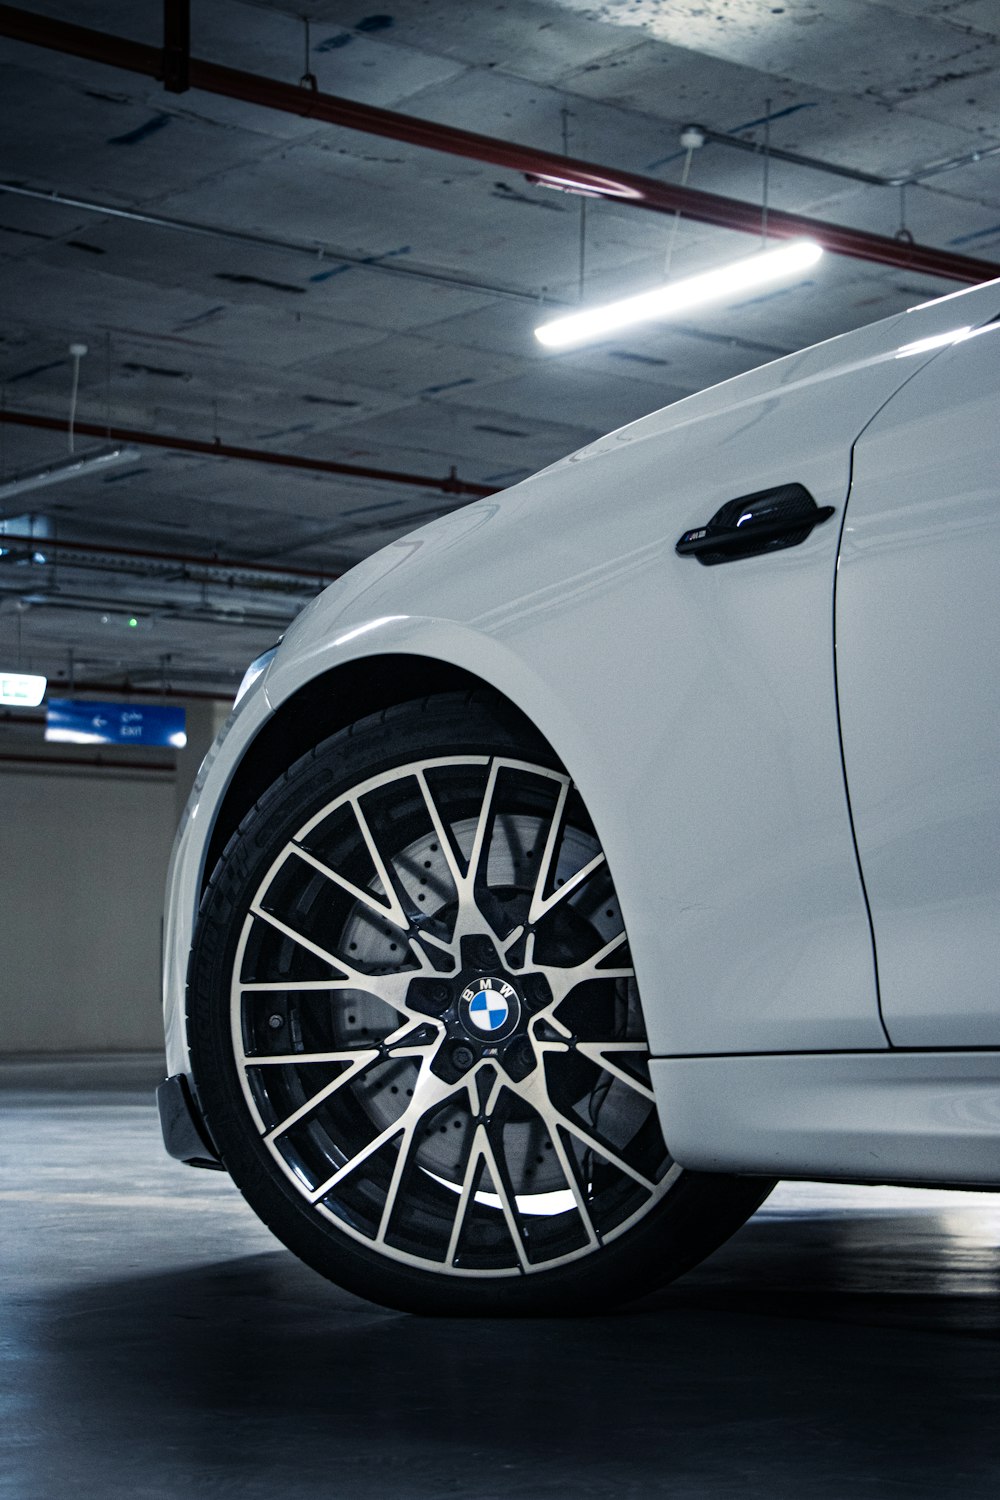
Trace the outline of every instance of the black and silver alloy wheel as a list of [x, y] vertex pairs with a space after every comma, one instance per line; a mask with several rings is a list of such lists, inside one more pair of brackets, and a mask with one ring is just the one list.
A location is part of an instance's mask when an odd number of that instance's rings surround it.
[[[655, 1227], [673, 1196], [688, 1200], [725, 1179], [694, 1179], [672, 1163], [661, 1134], [648, 1072], [646, 1038], [625, 932], [608, 865], [579, 794], [542, 741], [496, 699], [449, 696], [369, 720], [308, 756], [266, 795], [226, 853], [203, 909], [191, 970], [190, 998], [195, 1082], [225, 1163], [253, 1206], [287, 1244], [332, 1279], [390, 1305], [445, 1312], [543, 1310], [620, 1300], [676, 1274], [736, 1226], [706, 1232], [705, 1214], [674, 1253]], [[740, 1183], [740, 1222], [769, 1185]]]

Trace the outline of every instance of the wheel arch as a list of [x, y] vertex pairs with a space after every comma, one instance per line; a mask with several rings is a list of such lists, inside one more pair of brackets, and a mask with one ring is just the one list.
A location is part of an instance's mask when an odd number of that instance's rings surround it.
[[488, 689], [523, 714], [522, 710], [487, 680], [466, 669], [438, 658], [400, 653], [354, 658], [321, 672], [287, 697], [264, 723], [236, 766], [218, 809], [207, 848], [200, 884], [204, 889], [228, 841], [262, 794], [290, 765], [328, 737], [367, 716], [412, 700], [443, 692]]

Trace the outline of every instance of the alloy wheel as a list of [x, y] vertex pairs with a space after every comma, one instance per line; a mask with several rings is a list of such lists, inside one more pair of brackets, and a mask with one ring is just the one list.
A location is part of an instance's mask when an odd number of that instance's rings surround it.
[[252, 893], [230, 974], [231, 1039], [242, 1092], [262, 1144], [306, 1207], [369, 1250], [400, 1264], [450, 1276], [517, 1277], [583, 1259], [622, 1235], [652, 1210], [678, 1176], [660, 1132], [647, 1065], [648, 1049], [624, 925], [605, 857], [578, 792], [565, 772], [528, 761], [485, 755], [452, 755], [410, 761], [351, 787], [322, 806], [285, 841]]

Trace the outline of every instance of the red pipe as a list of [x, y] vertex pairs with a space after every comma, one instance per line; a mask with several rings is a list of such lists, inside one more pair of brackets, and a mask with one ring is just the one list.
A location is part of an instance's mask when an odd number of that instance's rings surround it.
[[[761, 233], [761, 206], [528, 147], [192, 58], [189, 63], [189, 85], [207, 92], [524, 173], [540, 181], [725, 228], [757, 235]], [[767, 233], [776, 238], [806, 236], [814, 239], [827, 250], [861, 260], [966, 283], [977, 283], [1000, 276], [998, 264], [769, 208]], [[0, 4], [0, 34], [162, 80], [166, 76], [163, 50]]]
[[95, 30], [60, 21], [44, 15], [25, 11], [11, 5], [1, 5], [0, 10], [0, 33], [11, 39], [45, 47], [96, 62], [158, 78], [163, 75], [163, 54], [161, 49]]
[[[218, 440], [208, 441], [154, 433], [148, 431], [76, 421], [73, 431], [84, 435], [217, 457], [221, 457], [375, 481], [431, 489], [447, 494], [483, 498], [499, 492], [494, 488], [458, 479], [454, 470], [444, 479], [340, 462], [223, 443]], [[0, 410], [0, 422], [62, 432], [66, 430], [66, 420], [33, 413]]]

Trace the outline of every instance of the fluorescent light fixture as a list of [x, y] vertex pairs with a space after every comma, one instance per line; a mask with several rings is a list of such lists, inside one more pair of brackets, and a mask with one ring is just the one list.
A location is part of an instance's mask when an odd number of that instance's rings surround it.
[[694, 306], [731, 297], [773, 281], [791, 276], [815, 264], [822, 254], [822, 247], [810, 240], [796, 240], [774, 249], [764, 251], [730, 264], [662, 285], [654, 289], [598, 307], [563, 316], [535, 329], [535, 336], [547, 347], [566, 348], [598, 338], [615, 330], [649, 320], [660, 319]]
[[46, 676], [15, 673], [0, 671], [0, 705], [7, 707], [36, 707], [41, 703], [45, 693], [47, 682]]
[[642, 192], [616, 180], [589, 173], [571, 177], [563, 177], [555, 174], [527, 172], [524, 176], [529, 183], [557, 191], [595, 198], [610, 198], [630, 200], [641, 200]]
[[19, 494], [83, 475], [99, 471], [120, 463], [134, 461], [140, 457], [139, 449], [130, 445], [112, 444], [100, 448], [68, 455], [0, 481], [0, 500], [5, 500]]

